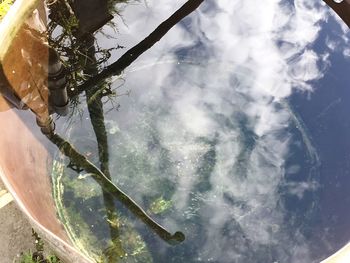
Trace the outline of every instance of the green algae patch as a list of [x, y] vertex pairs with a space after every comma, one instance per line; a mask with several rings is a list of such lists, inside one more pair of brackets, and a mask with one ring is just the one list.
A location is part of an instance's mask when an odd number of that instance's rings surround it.
[[161, 214], [165, 212], [170, 209], [173, 205], [172, 201], [170, 200], [166, 200], [162, 197], [159, 197], [151, 203], [150, 207], [150, 211], [155, 214]]
[[79, 250], [96, 262], [101, 263], [117, 262], [122, 263], [153, 263], [153, 259], [143, 238], [137, 231], [127, 217], [118, 211], [115, 206], [110, 205], [99, 185], [93, 179], [90, 173], [78, 173], [66, 167], [70, 165], [63, 156], [59, 156], [58, 160], [54, 160], [52, 172], [54, 196], [58, 216], [65, 228], [71, 240]]

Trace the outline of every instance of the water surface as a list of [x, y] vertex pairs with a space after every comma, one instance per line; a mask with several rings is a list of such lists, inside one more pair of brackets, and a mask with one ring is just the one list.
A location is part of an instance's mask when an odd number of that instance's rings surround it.
[[[114, 19], [94, 33], [81, 36], [81, 31], [64, 31], [51, 14], [51, 43], [64, 61], [70, 75], [68, 86], [71, 101], [69, 114], [64, 117], [55, 116], [56, 132], [93, 164], [136, 203], [156, 222], [171, 234], [181, 230], [185, 237], [171, 240], [153, 227], [123, 198], [119, 199], [109, 193], [88, 169], [79, 166], [73, 155], [65, 154], [52, 147], [54, 157], [52, 179], [58, 214], [72, 240], [84, 252], [95, 259], [107, 262], [208, 262], [226, 263], [239, 262], [251, 263], [266, 262], [318, 262], [336, 251], [348, 242], [350, 234], [347, 190], [349, 186], [349, 139], [347, 73], [349, 32], [330, 9], [316, 1], [254, 1], [205, 0], [199, 7], [179, 21], [165, 20], [186, 1], [150, 1], [144, 2], [129, 2], [117, 1], [109, 7]], [[156, 31], [160, 39], [151, 47], [135, 46], [163, 22], [176, 22], [171, 30], [165, 34]], [[67, 25], [74, 26], [74, 19]]]

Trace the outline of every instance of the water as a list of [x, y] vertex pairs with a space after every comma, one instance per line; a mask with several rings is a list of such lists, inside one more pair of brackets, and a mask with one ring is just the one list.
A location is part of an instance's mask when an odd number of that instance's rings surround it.
[[[290, 261], [298, 253], [309, 255], [305, 248], [308, 242], [304, 234], [310, 231], [310, 224], [316, 220], [319, 183], [319, 160], [301, 120], [295, 114], [286, 101], [261, 103], [261, 110], [269, 112], [270, 119], [277, 119], [272, 128], [259, 135], [254, 132], [254, 119], [244, 110], [244, 106], [257, 103], [242, 92], [254, 85], [249, 69], [240, 69], [234, 64], [223, 64], [212, 62], [204, 64], [178, 61], [156, 64], [125, 74], [123, 89], [132, 91], [129, 96], [123, 96], [118, 99], [120, 106], [118, 112], [112, 111], [104, 116], [109, 148], [109, 171], [114, 182], [146, 210], [159, 223], [173, 232], [180, 230], [186, 234], [186, 240], [173, 248], [157, 237], [131, 215], [129, 219], [149, 244], [154, 262], [188, 262], [232, 262], [237, 261], [252, 262], [284, 259]], [[108, 223], [101, 224], [103, 213], [96, 215], [103, 204], [100, 188], [85, 171], [77, 173], [67, 168], [56, 183], [64, 189], [60, 198], [68, 203], [66, 208], [73, 206], [84, 215], [97, 236], [106, 236]], [[90, 118], [84, 119], [83, 124], [68, 125], [66, 135], [71, 143], [98, 166], [97, 146]], [[72, 233], [80, 232], [80, 221], [74, 221]], [[158, 86], [154, 84], [153, 74], [163, 77]], [[158, 74], [168, 67], [171, 74]], [[293, 246], [292, 256], [285, 253]], [[88, 111], [83, 111], [82, 116], [88, 116]], [[69, 163], [64, 158], [58, 162]], [[123, 207], [120, 212], [129, 213]], [[98, 228], [93, 222], [100, 222]]]
[[[301, 263], [318, 262], [348, 243], [348, 185], [349, 126], [347, 119], [348, 76], [345, 72], [349, 57], [349, 35], [342, 25], [327, 8], [315, 1], [271, 1], [262, 3], [252, 0], [241, 2], [204, 0], [195, 2], [179, 12], [185, 19], [166, 19], [186, 1], [108, 2], [109, 12], [115, 18], [92, 35], [84, 32], [94, 27], [91, 17], [77, 29], [78, 20], [52, 16], [65, 8], [58, 4], [51, 6], [50, 43], [62, 58], [68, 72], [69, 114], [64, 117], [54, 116], [56, 137], [48, 137], [63, 150], [50, 146], [54, 159], [51, 174], [58, 215], [70, 238], [81, 251], [99, 262], [214, 262], [221, 263], [296, 262]], [[82, 16], [88, 15], [78, 3], [73, 9]], [[112, 17], [102, 12], [99, 16], [104, 23]], [[165, 19], [161, 27], [138, 45], [146, 37]], [[120, 189], [111, 188], [108, 178]]]

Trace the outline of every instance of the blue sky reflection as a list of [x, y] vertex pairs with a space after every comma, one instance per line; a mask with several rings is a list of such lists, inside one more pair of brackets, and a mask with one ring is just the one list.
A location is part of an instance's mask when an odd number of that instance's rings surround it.
[[[309, 263], [326, 256], [320, 249], [327, 241], [325, 236], [320, 246], [314, 244], [309, 234], [319, 212], [319, 196], [322, 188], [319, 170], [322, 162], [313, 143], [309, 130], [288, 100], [295, 91], [307, 97], [318, 91], [316, 85], [332, 67], [331, 59], [334, 52], [341, 53], [344, 58], [349, 57], [350, 51], [345, 46], [349, 41], [345, 28], [330, 10], [318, 1], [302, 0], [289, 1], [227, 0], [207, 0], [200, 9], [184, 20], [124, 73], [125, 83], [122, 89], [131, 91], [130, 97], [120, 97], [121, 108], [118, 114], [108, 114], [106, 124], [111, 127], [110, 138], [112, 171], [115, 171], [114, 181], [139, 202], [147, 207], [147, 199], [162, 196], [172, 200], [174, 207], [168, 215], [157, 219], [170, 229], [183, 229], [187, 236], [185, 244], [175, 249], [158, 244], [159, 257], [173, 257], [176, 263], [176, 254], [190, 255], [186, 262], [282, 262]], [[119, 23], [120, 45], [132, 46], [145, 37], [160, 22], [180, 6], [182, 2], [147, 0], [147, 6], [140, 4], [125, 7], [123, 18], [125, 24]], [[339, 37], [322, 39], [326, 48], [320, 50], [317, 45], [324, 23], [332, 22]], [[171, 190], [162, 188], [163, 184], [171, 185]], [[101, 41], [102, 46], [109, 46], [110, 42]], [[327, 253], [334, 249], [330, 244]], [[116, 77], [115, 86], [120, 84]]]

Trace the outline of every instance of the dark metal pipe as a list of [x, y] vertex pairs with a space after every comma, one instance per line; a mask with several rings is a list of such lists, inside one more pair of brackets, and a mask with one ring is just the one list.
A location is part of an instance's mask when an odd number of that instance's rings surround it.
[[46, 118], [40, 118], [37, 114], [36, 118], [36, 122], [37, 124], [40, 128], [42, 133], [47, 136], [53, 133], [55, 129], [55, 124], [51, 116], [49, 116]]

